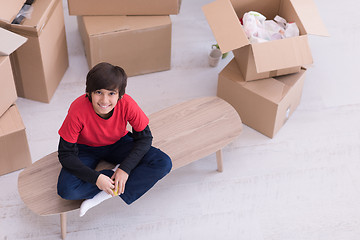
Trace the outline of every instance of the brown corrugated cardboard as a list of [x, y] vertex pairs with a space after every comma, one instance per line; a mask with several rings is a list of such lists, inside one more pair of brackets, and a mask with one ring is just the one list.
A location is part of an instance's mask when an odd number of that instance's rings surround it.
[[[278, 76], [284, 75], [292, 73], [299, 72], [301, 68], [300, 66], [296, 66], [282, 69], [272, 70], [274, 71], [257, 72], [254, 55], [252, 47], [246, 46], [245, 47], [239, 48], [233, 51], [235, 59], [236, 59], [238, 66], [243, 74], [244, 80], [247, 81], [251, 81], [261, 79]], [[260, 59], [265, 60], [272, 64], [271, 56], [269, 55], [263, 55]]]
[[68, 66], [68, 56], [64, 20], [62, 2], [61, 0], [48, 0], [36, 1], [32, 4], [33, 10], [30, 19], [26, 18], [21, 24], [10, 24], [17, 14], [25, 0], [4, 0], [0, 12], [0, 26], [28, 38], [27, 42], [12, 54], [10, 55], [18, 96], [43, 102], [49, 102], [64, 74]]
[[24, 125], [16, 105], [12, 105], [0, 118], [0, 175], [1, 175], [23, 168], [28, 166], [32, 163], [27, 139]]
[[2, 28], [0, 28], [0, 118], [4, 112], [16, 101], [17, 97], [16, 89], [12, 71], [9, 55], [19, 47], [26, 42], [27, 39], [19, 35], [13, 33]]
[[[217, 0], [209, 4], [203, 6], [203, 11], [217, 41], [223, 53], [233, 51], [237, 63], [243, 74], [246, 81], [255, 80], [299, 71], [301, 65], [311, 64], [313, 61], [307, 37], [307, 34], [315, 34], [325, 36], [329, 36], [320, 18], [315, 5], [312, 0], [267, 0], [261, 1], [251, 0], [247, 1], [235, 0]], [[272, 19], [277, 15], [283, 17], [289, 22], [295, 22], [299, 28], [300, 32], [300, 36], [261, 43], [255, 43], [251, 44], [247, 38], [245, 33], [239, 20], [248, 11], [256, 11], [263, 14], [268, 19]]]
[[170, 69], [171, 55], [171, 21], [169, 16], [78, 16], [78, 27], [83, 40], [85, 51], [90, 69], [99, 62], [108, 62], [123, 67], [128, 76], [132, 76], [154, 72], [162, 71]]
[[17, 34], [11, 32], [5, 29], [0, 27], [0, 56], [7, 56], [14, 52], [17, 49], [27, 41], [27, 38], [21, 36]]
[[16, 89], [13, 77], [10, 60], [8, 56], [0, 56], [0, 109], [0, 118], [8, 108], [15, 102], [17, 98]]
[[301, 69], [298, 73], [291, 74], [274, 78], [270, 78], [249, 82], [245, 81], [234, 58], [219, 74], [217, 95], [227, 101], [236, 109], [240, 116], [243, 123], [252, 128], [271, 138], [278, 132], [292, 114], [299, 104], [301, 98], [303, 85], [305, 77], [305, 69]]
[[181, 0], [119, 0], [104, 0], [100, 1], [96, 0], [68, 0], [69, 15], [80, 15], [78, 16], [87, 15], [167, 15], [178, 14], [180, 9]]

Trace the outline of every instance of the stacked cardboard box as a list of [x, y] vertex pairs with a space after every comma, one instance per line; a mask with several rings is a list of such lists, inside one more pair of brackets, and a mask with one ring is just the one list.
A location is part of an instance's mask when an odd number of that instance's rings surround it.
[[[268, 0], [260, 1], [252, 0], [248, 1], [234, 0], [217, 0], [202, 7], [203, 11], [222, 52], [233, 51], [234, 58], [219, 74], [217, 95], [223, 98], [235, 107], [244, 123], [267, 136], [272, 138], [288, 119], [298, 105], [300, 101], [305, 73], [304, 65], [312, 64], [313, 60], [307, 38], [307, 34], [313, 34], [329, 36], [320, 18], [313, 0]], [[261, 13], [268, 19], [272, 19], [277, 15], [283, 17], [289, 22], [295, 22], [299, 28], [300, 36], [258, 43], [251, 43], [247, 37], [239, 19], [248, 11], [255, 11]]]
[[52, 97], [68, 66], [68, 56], [62, 2], [62, 0], [50, 0], [34, 1], [31, 7], [31, 16], [25, 18], [17, 23], [13, 23], [17, 18], [21, 8], [23, 10], [25, 5], [30, 6], [29, 4], [24, 4], [27, 0], [4, 0], [0, 9], [0, 26], [4, 28], [27, 38], [29, 40], [10, 56], [16, 85], [17, 93], [18, 96], [34, 100], [48, 103]]
[[17, 96], [16, 89], [11, 66], [10, 59], [9, 55], [25, 43], [27, 39], [4, 29], [0, 27], [0, 86], [1, 84], [0, 91], [0, 116], [2, 116], [12, 104], [16, 102]]
[[100, 2], [91, 0], [68, 0], [69, 12], [70, 15], [77, 15], [79, 31], [84, 45], [86, 58], [90, 69], [99, 62], [108, 62], [115, 65], [121, 66], [126, 72], [128, 76], [132, 76], [154, 72], [169, 70], [171, 66], [171, 39], [172, 23], [169, 14], [178, 14], [180, 7], [180, 0], [158, 0], [154, 1], [140, 0], [105, 0]]
[[12, 105], [0, 118], [0, 175], [2, 175], [28, 166], [32, 163], [25, 129], [22, 119], [16, 105]]
[[15, 103], [17, 96], [9, 55], [24, 43], [27, 39], [4, 29], [0, 27], [0, 85], [1, 83], [0, 92], [0, 175], [14, 171], [27, 166], [31, 164], [31, 159], [24, 125], [16, 106]]
[[234, 108], [238, 111], [243, 123], [271, 138], [276, 134], [289, 118], [300, 103], [306, 70], [302, 68], [299, 72], [287, 75], [255, 81], [245, 81], [234, 59], [219, 73], [217, 95], [233, 105]]
[[69, 14], [72, 15], [132, 15], [167, 15], [178, 14], [180, 9], [181, 0], [119, 0], [104, 0], [100, 1], [96, 0], [68, 0]]

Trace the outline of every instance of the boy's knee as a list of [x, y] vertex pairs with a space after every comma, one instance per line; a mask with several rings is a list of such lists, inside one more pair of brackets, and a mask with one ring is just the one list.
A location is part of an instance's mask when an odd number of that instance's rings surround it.
[[171, 171], [172, 167], [172, 161], [171, 159], [167, 154], [163, 153], [162, 160], [162, 169], [165, 174], [169, 173]]
[[65, 199], [70, 200], [69, 198], [70, 196], [69, 191], [68, 191], [62, 187], [58, 187], [60, 186], [58, 184], [57, 191], [58, 195], [62, 198]]
[[78, 197], [80, 197], [76, 190], [64, 185], [58, 184], [57, 187], [57, 191], [58, 195], [64, 199], [69, 200], [76, 200], [81, 199]]

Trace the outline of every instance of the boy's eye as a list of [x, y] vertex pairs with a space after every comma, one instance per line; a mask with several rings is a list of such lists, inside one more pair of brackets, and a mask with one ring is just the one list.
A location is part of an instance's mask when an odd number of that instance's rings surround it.
[[102, 92], [98, 90], [94, 92], [96, 93], [94, 94], [96, 94], [100, 95], [101, 93]]
[[118, 93], [116, 92], [110, 92], [110, 95], [116, 95]]

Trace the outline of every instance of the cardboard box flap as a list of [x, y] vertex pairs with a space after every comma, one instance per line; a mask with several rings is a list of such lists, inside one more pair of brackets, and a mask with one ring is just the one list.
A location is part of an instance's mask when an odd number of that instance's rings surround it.
[[171, 18], [168, 16], [127, 16], [126, 20], [128, 25], [130, 26], [131, 30], [140, 30], [144, 29], [145, 30], [156, 27], [171, 25]]
[[273, 78], [269, 78], [261, 80], [258, 81], [246, 82], [243, 87], [255, 93], [260, 96], [264, 97], [266, 99], [275, 103], [279, 103], [282, 99], [285, 94], [286, 87], [284, 83]]
[[286, 84], [273, 78], [262, 79], [262, 80], [246, 82], [244, 79], [234, 57], [229, 63], [220, 73], [220, 75], [241, 85], [245, 88], [275, 103], [280, 102], [285, 95], [287, 91], [286, 90]]
[[226, 78], [237, 82], [237, 83], [242, 85], [246, 83], [244, 79], [236, 62], [235, 58], [233, 58], [228, 64], [219, 74]]
[[25, 128], [21, 117], [16, 105], [13, 105], [1, 116], [0, 121], [0, 137], [16, 132]]
[[306, 70], [307, 69], [301, 69], [298, 73], [290, 74], [276, 77], [276, 81], [277, 80], [283, 83], [290, 88], [294, 86], [298, 81], [298, 79], [302, 77], [305, 74]]
[[22, 45], [27, 41], [27, 38], [21, 36], [6, 30], [0, 27], [0, 56], [7, 55], [9, 55]]
[[255, 61], [256, 69], [258, 73], [273, 71], [280, 69], [288, 68], [296, 66], [311, 64], [313, 63], [311, 52], [307, 39], [306, 35], [293, 38], [289, 38], [260, 43], [255, 43], [251, 45]]
[[240, 21], [230, 1], [228, 0], [217, 0], [209, 4], [203, 6], [202, 9], [204, 13], [209, 25], [220, 48], [223, 53], [236, 49], [249, 44], [250, 43], [245, 33], [242, 29]]
[[46, 23], [59, 0], [42, 0], [40, 1], [38, 0], [33, 2], [33, 10], [30, 18], [26, 18], [22, 25], [33, 29], [39, 32], [41, 31]]
[[[7, 24], [9, 29], [13, 31], [20, 32], [40, 32], [45, 25], [56, 5], [61, 0], [46, 0], [36, 1], [31, 5], [32, 9], [31, 14], [23, 20], [21, 24], [11, 24], [11, 23], [19, 12], [23, 5], [27, 1], [23, 0], [4, 0], [7, 7], [3, 10], [6, 10], [6, 13], [2, 13], [3, 9], [0, 10], [0, 16], [1, 20]], [[5, 20], [2, 16], [4, 16]]]
[[329, 34], [319, 14], [316, 6], [313, 0], [290, 0], [296, 11], [308, 35], [309, 34], [324, 36], [329, 36]]
[[126, 16], [83, 16], [84, 25], [86, 26], [87, 31], [90, 36], [101, 34], [105, 34], [110, 32], [119, 31], [123, 31], [127, 30], [131, 27], [127, 25], [126, 24]]
[[138, 30], [147, 29], [164, 25], [171, 25], [171, 20], [169, 16], [108, 16], [83, 16], [83, 20], [86, 27], [87, 31], [90, 36], [100, 35], [104, 34], [117, 32], [131, 30]]
[[15, 18], [19, 11], [22, 7], [26, 0], [6, 0], [1, 2], [0, 13], [0, 20], [9, 24], [11, 23], [11, 21]]
[[284, 90], [283, 97], [285, 97], [285, 96], [292, 87], [297, 83], [300, 78], [302, 78], [306, 71], [306, 69], [302, 69], [297, 73], [295, 73], [287, 75], [276, 77], [277, 80], [285, 84], [285, 88]]

